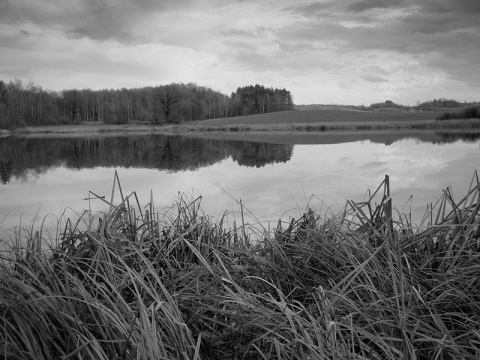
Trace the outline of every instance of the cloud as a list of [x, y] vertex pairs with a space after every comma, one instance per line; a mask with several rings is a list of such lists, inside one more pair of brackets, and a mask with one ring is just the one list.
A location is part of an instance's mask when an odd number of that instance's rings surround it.
[[359, 167], [362, 169], [380, 169], [385, 167], [389, 165], [389, 162], [385, 161], [373, 161], [365, 163]]
[[480, 0], [323, 0], [319, 1], [301, 0], [294, 2], [287, 0], [171, 0], [167, 1], [145, 0], [122, 1], [116, 0], [0, 0], [0, 77], [22, 77], [48, 87], [119, 87], [171, 82], [195, 82], [227, 93], [249, 83], [288, 88], [299, 102], [338, 102], [361, 103], [384, 101], [386, 97], [396, 102], [416, 102], [415, 97], [428, 97], [429, 90], [437, 92], [434, 97], [456, 97], [454, 91], [468, 100], [473, 97], [480, 81], [480, 74], [477, 69], [480, 56]]
[[253, 43], [242, 41], [236, 41], [234, 42], [225, 42], [225, 44], [229, 46], [232, 49], [243, 52], [252, 53], [254, 54], [259, 52], [257, 47], [252, 44]]
[[135, 28], [140, 24], [146, 26], [155, 14], [178, 10], [192, 3], [192, 0], [164, 0], [160, 1], [148, 0], [117, 1], [113, 0], [73, 0], [69, 1], [57, 0], [38, 0], [34, 1], [24, 0], [6, 0], [0, 15], [0, 22], [11, 24], [29, 23], [39, 25], [55, 26], [74, 36], [75, 38], [86, 37], [93, 39], [115, 39], [119, 41], [132, 41], [137, 39]]
[[450, 13], [467, 14], [471, 15], [480, 14], [480, 3], [476, 0], [424, 0], [419, 2], [421, 5], [425, 12], [437, 14], [442, 13]]
[[297, 3], [296, 5], [285, 7], [283, 11], [306, 17], [314, 17], [314, 18], [319, 16], [324, 17], [328, 17], [328, 13], [327, 10], [333, 9], [333, 4], [330, 2], [320, 2], [316, 1], [318, 2], [313, 2], [306, 4]]
[[367, 74], [362, 77], [365, 81], [375, 83], [379, 83], [388, 82], [388, 79], [385, 78], [377, 75], [371, 74]]
[[350, 11], [357, 12], [362, 12], [367, 10], [376, 9], [381, 8], [379, 9], [384, 9], [394, 7], [401, 7], [405, 1], [399, 0], [362, 0], [349, 5], [347, 8]]
[[236, 29], [236, 28], [225, 30], [220, 30], [220, 34], [224, 36], [231, 37], [229, 36], [235, 37], [239, 37], [252, 38], [261, 36], [266, 35], [267, 31], [269, 30], [262, 26], [261, 27], [257, 27], [253, 29]]
[[[397, 55], [399, 59], [409, 58], [421, 66], [442, 73], [453, 80], [464, 81], [470, 77], [470, 82], [480, 81], [480, 74], [473, 70], [480, 55], [480, 2], [475, 0], [459, 0], [391, 1], [370, 0], [354, 3], [345, 7], [346, 2], [342, 1], [331, 3], [315, 3], [288, 8], [297, 15], [302, 15], [303, 19], [286, 27], [281, 35], [292, 43], [306, 39], [320, 44], [327, 41], [335, 45], [335, 51], [339, 54], [364, 54], [387, 51]], [[361, 12], [361, 16], [356, 15]]]

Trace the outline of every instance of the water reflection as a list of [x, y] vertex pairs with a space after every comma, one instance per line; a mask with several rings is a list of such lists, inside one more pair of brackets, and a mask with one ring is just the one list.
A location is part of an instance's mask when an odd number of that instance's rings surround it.
[[27, 225], [36, 217], [40, 223], [46, 215], [52, 224], [67, 206], [80, 214], [91, 206], [98, 212], [104, 211], [105, 204], [100, 202], [93, 204], [83, 201], [90, 191], [109, 197], [112, 191], [113, 169], [117, 169], [125, 192], [137, 191], [142, 205], [148, 203], [153, 192], [157, 208], [170, 206], [180, 191], [203, 196], [203, 208], [207, 213], [219, 216], [226, 210], [237, 210], [239, 198], [257, 219], [275, 221], [281, 216], [288, 218], [293, 210], [303, 211], [307, 207], [330, 209], [334, 214], [342, 210], [346, 200], [361, 200], [367, 189], [376, 187], [389, 174], [394, 202], [401, 209], [412, 194], [414, 198], [414, 213], [421, 217], [427, 203], [436, 201], [445, 187], [451, 185], [459, 196], [463, 195], [480, 163], [480, 134], [423, 133], [415, 137], [413, 133], [382, 133], [368, 134], [363, 132], [356, 134], [308, 134], [302, 137], [295, 134], [227, 134], [204, 134], [198, 137], [138, 136], [100, 136], [89, 138], [6, 138], [0, 139], [0, 212], [0, 230], [17, 226], [21, 221]]
[[[267, 164], [284, 163], [291, 159], [293, 152], [293, 144], [274, 144], [275, 138], [267, 134], [258, 136], [255, 142], [235, 140], [179, 136], [126, 136], [85, 138], [36, 137], [10, 137], [2, 139], [0, 143], [0, 182], [5, 185], [13, 178], [27, 181], [29, 174], [37, 177], [52, 169], [62, 166], [71, 169], [89, 169], [97, 167], [116, 167], [167, 170], [173, 172], [185, 170], [194, 170], [214, 164], [230, 157], [239, 165], [259, 168]], [[480, 133], [422, 132], [418, 133], [375, 133], [371, 134], [359, 133], [318, 134], [314, 135], [290, 136], [299, 143], [305, 143], [305, 139], [316, 144], [342, 143], [368, 139], [372, 142], [390, 145], [405, 138], [414, 138], [418, 141], [434, 144], [444, 144], [453, 143], [460, 140], [464, 142], [476, 142], [480, 137]], [[255, 136], [249, 137], [255, 141]], [[281, 142], [283, 137], [276, 140]]]
[[166, 170], [173, 172], [184, 170], [193, 170], [214, 164], [230, 157], [240, 165], [259, 168], [266, 165], [290, 160], [293, 152], [293, 145], [288, 145], [225, 140], [209, 140], [191, 137], [177, 136], [160, 136], [103, 137], [91, 138], [25, 138], [11, 137], [3, 139], [0, 145], [0, 179], [3, 184], [7, 184], [12, 177], [26, 181], [29, 173], [36, 177], [51, 169], [62, 166], [71, 169], [89, 169], [97, 167], [112, 167], [135, 168]]
[[312, 145], [343, 144], [361, 141], [368, 141], [374, 143], [383, 144], [388, 146], [400, 141], [408, 139], [413, 139], [420, 143], [437, 144], [441, 145], [453, 143], [457, 141], [470, 142], [476, 142], [480, 137], [480, 131], [466, 132], [452, 130], [446, 131], [436, 131], [398, 130], [396, 131], [372, 131], [316, 132], [298, 133], [294, 132], [280, 133], [237, 133], [233, 132], [227, 133], [205, 133], [196, 136], [206, 139], [223, 139], [238, 140], [250, 142], [265, 142], [278, 144], [301, 145]]

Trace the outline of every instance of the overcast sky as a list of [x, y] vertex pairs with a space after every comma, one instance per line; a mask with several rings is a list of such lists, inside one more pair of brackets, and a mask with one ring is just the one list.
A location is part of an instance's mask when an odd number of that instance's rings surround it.
[[324, 0], [320, 1], [284, 0], [0, 0], [0, 80], [9, 81], [17, 78], [27, 83], [31, 81], [48, 90], [76, 88], [92, 89], [153, 86], [175, 82], [192, 82], [229, 94], [240, 86], [255, 84], [284, 88], [291, 91], [297, 104], [323, 103], [364, 104], [389, 100], [405, 105], [442, 97], [470, 101], [480, 101], [480, 0]]

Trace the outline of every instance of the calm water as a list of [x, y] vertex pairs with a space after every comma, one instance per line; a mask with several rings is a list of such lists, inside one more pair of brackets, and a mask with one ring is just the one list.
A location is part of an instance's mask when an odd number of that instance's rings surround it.
[[[152, 191], [157, 208], [169, 207], [181, 191], [191, 198], [202, 196], [202, 208], [206, 214], [218, 218], [227, 210], [238, 217], [239, 199], [260, 221], [276, 221], [296, 217], [309, 206], [338, 213], [344, 207], [346, 199], [361, 201], [367, 189], [375, 189], [388, 173], [395, 206], [400, 210], [413, 194], [413, 215], [420, 219], [427, 203], [436, 201], [444, 188], [451, 185], [457, 198], [461, 198], [468, 188], [474, 171], [480, 169], [480, 134], [455, 135], [443, 133], [429, 133], [335, 134], [325, 133], [298, 137], [279, 135], [241, 135], [229, 134], [230, 139], [220, 139], [221, 135], [206, 135], [202, 137], [140, 136], [113, 136], [82, 138], [11, 138], [0, 138], [0, 236], [21, 223], [25, 226], [43, 221], [53, 228], [62, 212], [68, 218], [88, 208], [89, 191], [110, 199], [115, 170], [118, 172], [124, 194], [136, 191], [142, 204], [148, 203]], [[101, 213], [107, 207], [97, 200], [90, 203], [91, 208]]]

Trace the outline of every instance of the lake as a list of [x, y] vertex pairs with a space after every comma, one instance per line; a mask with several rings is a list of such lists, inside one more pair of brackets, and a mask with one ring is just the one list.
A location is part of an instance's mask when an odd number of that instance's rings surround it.
[[[194, 136], [126, 135], [50, 136], [7, 137], [0, 140], [0, 236], [19, 226], [37, 226], [43, 221], [46, 228], [55, 229], [58, 219], [75, 218], [89, 207], [99, 215], [109, 207], [100, 200], [84, 200], [92, 197], [89, 191], [110, 200], [116, 170], [125, 196], [136, 191], [141, 205], [147, 205], [152, 193], [156, 209], [167, 209], [178, 199], [179, 193], [192, 200], [200, 196], [204, 213], [219, 219], [225, 211], [238, 220], [241, 199], [247, 222], [272, 222], [273, 227], [280, 217], [287, 221], [292, 217], [297, 218], [309, 207], [320, 209], [322, 213], [338, 213], [343, 210], [346, 200], [362, 201], [368, 188], [374, 190], [388, 174], [394, 204], [399, 211], [412, 211], [417, 224], [425, 211], [427, 203], [435, 202], [447, 186], [451, 186], [458, 201], [465, 195], [475, 170], [480, 169], [480, 133], [425, 132], [397, 131], [398, 132], [317, 133], [303, 134], [205, 133]], [[412, 204], [407, 202], [413, 196]]]

